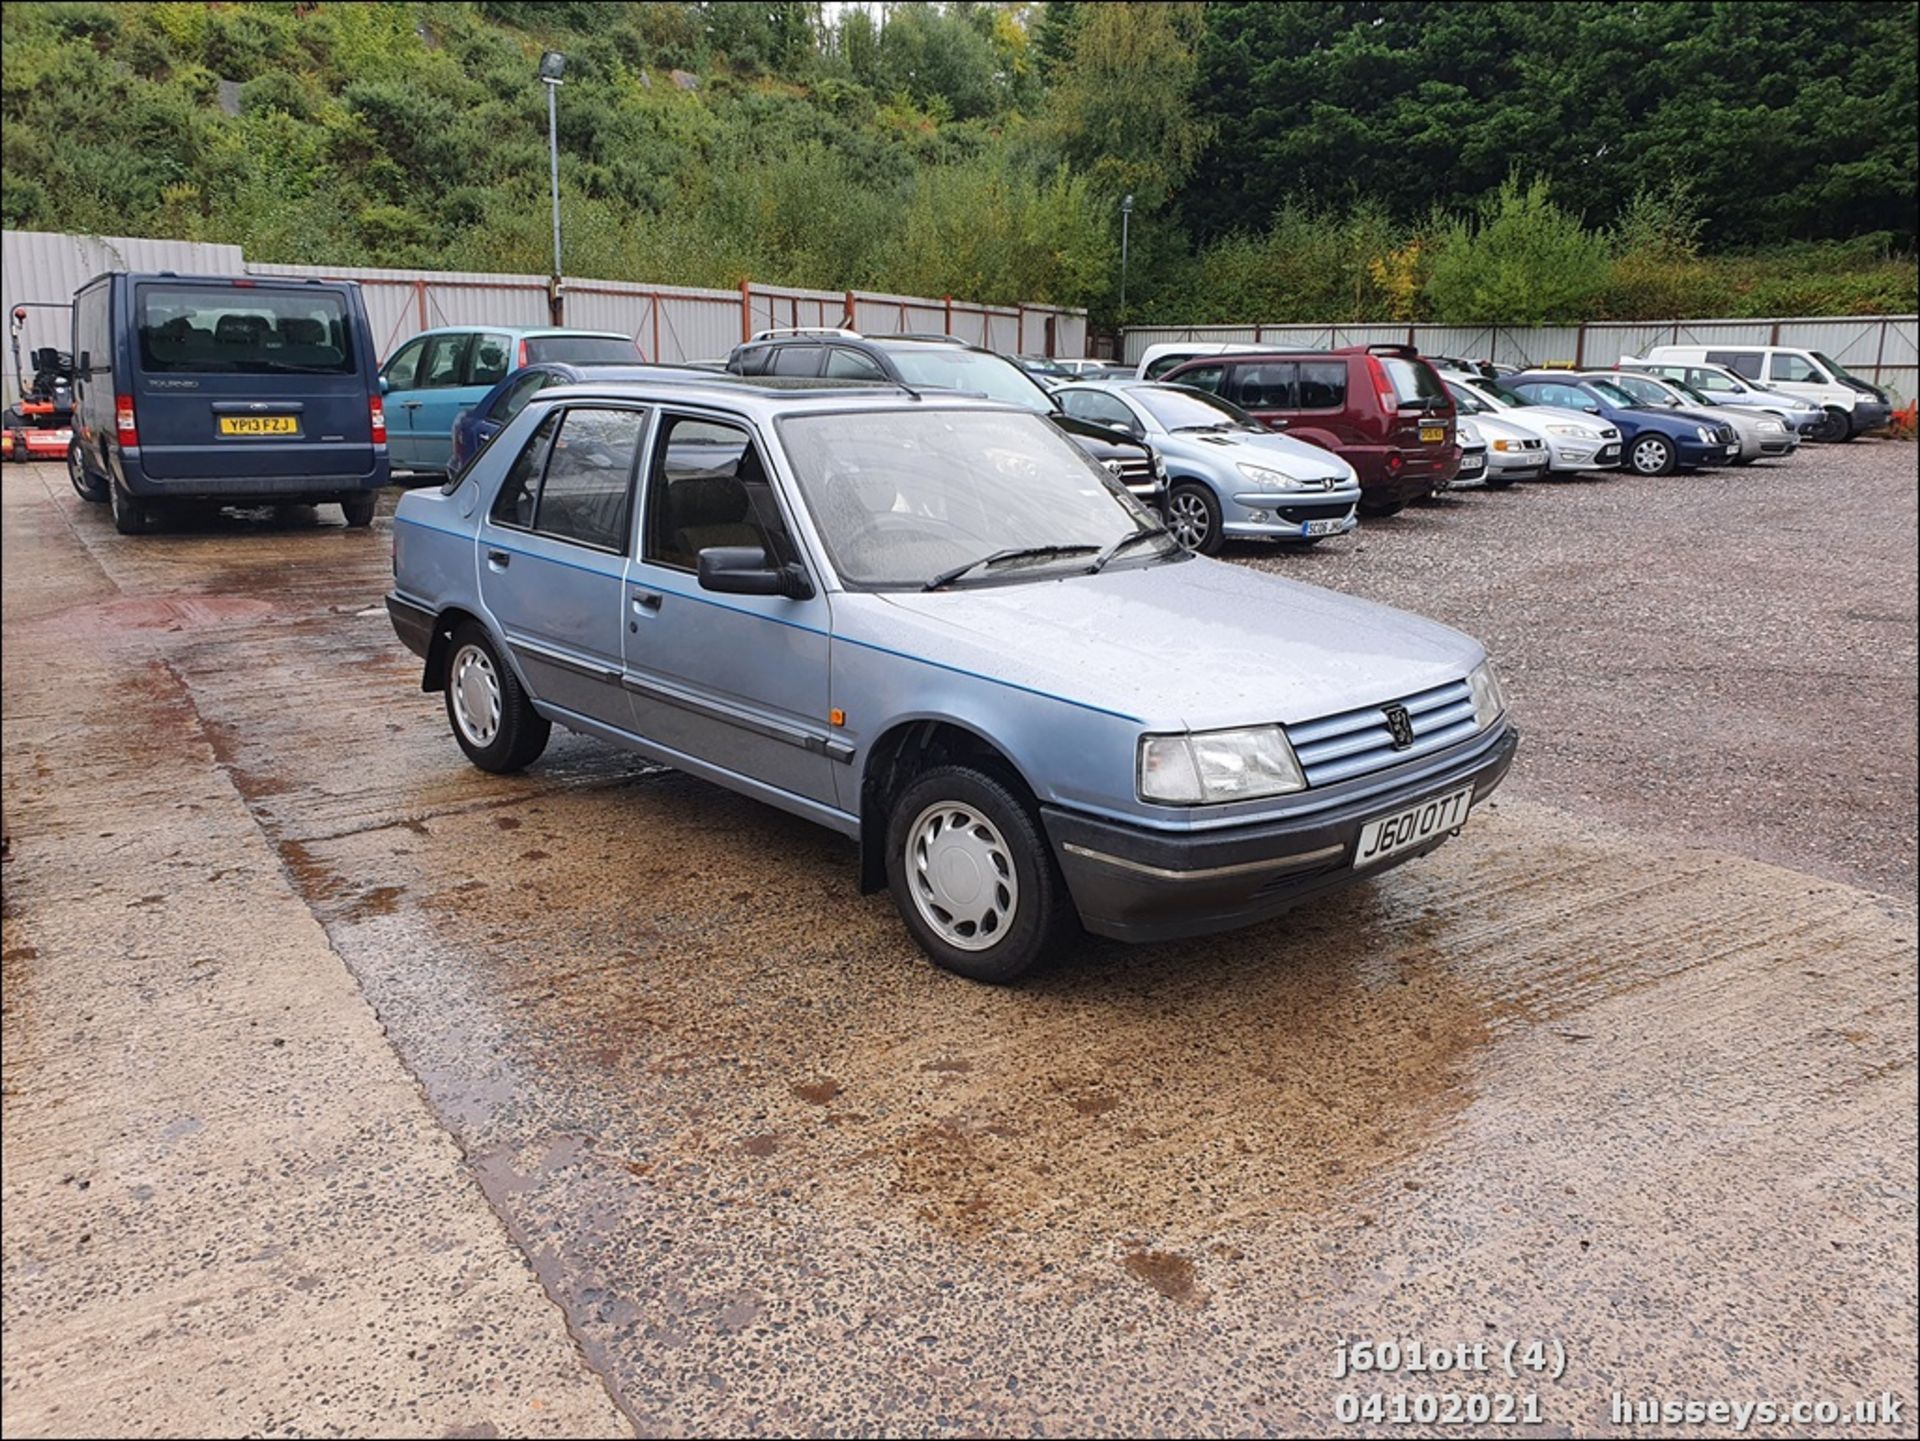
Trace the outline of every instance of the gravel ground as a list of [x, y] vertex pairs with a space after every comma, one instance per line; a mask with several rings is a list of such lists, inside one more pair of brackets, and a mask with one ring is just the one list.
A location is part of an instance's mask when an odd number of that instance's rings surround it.
[[1526, 740], [1507, 789], [1582, 812], [1911, 898], [1916, 876], [1916, 450], [1912, 444], [1866, 439], [1842, 446], [1808, 446], [1788, 461], [1654, 479], [1623, 475], [1548, 482], [1504, 492], [1465, 491], [1364, 526], [1355, 536], [1296, 556], [1251, 543], [1231, 545], [1226, 557], [1443, 619], [1482, 639], [1497, 658]]

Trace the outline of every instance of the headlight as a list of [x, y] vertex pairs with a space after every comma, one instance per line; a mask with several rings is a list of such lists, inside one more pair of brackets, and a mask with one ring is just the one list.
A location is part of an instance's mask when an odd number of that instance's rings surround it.
[[1298, 483], [1294, 478], [1276, 470], [1247, 462], [1238, 462], [1237, 467], [1243, 476], [1258, 485], [1276, 489], [1291, 489], [1296, 487]]
[[1142, 736], [1139, 746], [1137, 788], [1142, 801], [1185, 805], [1212, 804], [1284, 794], [1305, 789], [1305, 779], [1281, 726], [1266, 726], [1188, 734]]
[[1158, 452], [1153, 452], [1152, 467], [1153, 473], [1157, 479], [1166, 480], [1167, 471], [1164, 459]]
[[1783, 423], [1777, 420], [1767, 419], [1759, 422], [1759, 428], [1762, 433], [1771, 434], [1784, 433], [1786, 428]]
[[1492, 443], [1492, 449], [1497, 452], [1507, 452], [1521, 449], [1520, 443], [1506, 439], [1495, 439]]
[[1471, 672], [1467, 679], [1477, 725], [1483, 729], [1494, 723], [1505, 712], [1506, 704], [1502, 689], [1491, 659], [1484, 661]]
[[1708, 427], [1697, 427], [1696, 431], [1698, 439], [1704, 443], [1712, 443], [1715, 438], [1714, 433]]
[[1597, 438], [1594, 432], [1580, 426], [1551, 424], [1546, 427], [1551, 434], [1566, 437], [1587, 440], [1593, 440]]

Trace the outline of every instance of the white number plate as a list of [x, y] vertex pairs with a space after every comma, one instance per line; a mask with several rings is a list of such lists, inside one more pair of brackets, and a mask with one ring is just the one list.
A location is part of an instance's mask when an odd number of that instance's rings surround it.
[[1398, 813], [1368, 822], [1359, 832], [1352, 868], [1360, 869], [1383, 861], [1395, 852], [1415, 846], [1464, 824], [1472, 800], [1473, 788], [1469, 786], [1418, 804]]
[[1345, 523], [1344, 518], [1329, 518], [1309, 520], [1301, 523], [1300, 534], [1304, 537], [1323, 536], [1337, 534]]
[[1738, 442], [1727, 444], [1726, 452], [1729, 457], [1737, 456], [1740, 452], [1741, 447]]

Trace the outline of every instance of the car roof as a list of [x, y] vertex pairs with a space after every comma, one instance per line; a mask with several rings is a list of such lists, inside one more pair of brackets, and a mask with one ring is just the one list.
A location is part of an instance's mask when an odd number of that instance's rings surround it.
[[594, 375], [540, 392], [538, 401], [584, 398], [650, 400], [670, 394], [675, 401], [716, 405], [763, 419], [788, 414], [849, 409], [848, 401], [858, 401], [858, 409], [971, 409], [1039, 415], [1029, 407], [990, 399], [972, 393], [923, 387], [914, 392], [894, 383], [802, 377], [743, 377], [711, 372], [680, 371], [671, 374], [665, 367], [644, 379]]
[[484, 332], [494, 334], [505, 334], [517, 339], [557, 337], [607, 338], [632, 342], [633, 336], [623, 331], [586, 329], [547, 326], [527, 327], [486, 323], [438, 326], [413, 332], [409, 339], [443, 334]]

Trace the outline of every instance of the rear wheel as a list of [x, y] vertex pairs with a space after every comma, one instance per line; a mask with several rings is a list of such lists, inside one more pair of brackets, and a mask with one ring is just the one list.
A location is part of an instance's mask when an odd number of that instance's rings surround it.
[[964, 765], [941, 765], [913, 779], [894, 801], [888, 821], [886, 860], [890, 890], [908, 931], [938, 966], [975, 981], [1000, 984], [1017, 980], [1070, 937], [1077, 919], [1052, 853], [1032, 811], [1009, 776]]
[[1168, 525], [1176, 541], [1185, 549], [1208, 555], [1218, 554], [1224, 539], [1220, 507], [1211, 490], [1203, 485], [1187, 482], [1175, 485], [1167, 501]]
[[1824, 411], [1824, 417], [1814, 435], [1817, 440], [1830, 443], [1847, 441], [1853, 438], [1850, 415], [1839, 407], [1827, 407]]
[[109, 484], [109, 502], [116, 531], [124, 535], [149, 533], [159, 528], [161, 516], [156, 505], [136, 498], [119, 482]]
[[364, 528], [370, 526], [376, 512], [378, 497], [372, 491], [362, 494], [353, 496], [340, 502], [346, 525], [351, 528]]
[[551, 723], [537, 713], [512, 670], [502, 661], [486, 631], [470, 620], [457, 627], [449, 647], [444, 690], [449, 720], [457, 742], [475, 766], [493, 773], [517, 772], [539, 757], [550, 739]]
[[1676, 452], [1670, 441], [1658, 435], [1641, 435], [1631, 443], [1628, 453], [1629, 465], [1636, 474], [1651, 476], [1664, 475], [1675, 467]]
[[67, 464], [71, 485], [82, 500], [92, 503], [103, 503], [109, 500], [107, 482], [103, 479], [95, 476], [86, 465], [84, 448], [78, 439], [70, 443], [67, 455]]

